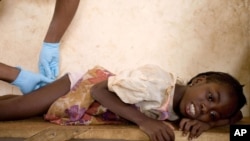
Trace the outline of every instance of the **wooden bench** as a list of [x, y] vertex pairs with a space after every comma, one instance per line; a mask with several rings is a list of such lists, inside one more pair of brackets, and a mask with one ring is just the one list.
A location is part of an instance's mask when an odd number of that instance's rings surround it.
[[[40, 117], [28, 119], [24, 120], [0, 122], [0, 141], [19, 141], [23, 140], [32, 141], [46, 141], [44, 140], [61, 141], [65, 140], [78, 141], [82, 140], [91, 141], [96, 140], [103, 141], [107, 140], [112, 141], [121, 140], [138, 141], [142, 141], [149, 140], [146, 134], [143, 133], [137, 126], [131, 125], [102, 125], [80, 126], [62, 126], [53, 124], [45, 121]], [[206, 141], [229, 141], [229, 126], [225, 126], [223, 127], [215, 128], [208, 131], [202, 134], [197, 140]], [[187, 141], [187, 137], [183, 137], [181, 131], [175, 130], [176, 141]], [[250, 124], [250, 118], [245, 118], [238, 124]]]

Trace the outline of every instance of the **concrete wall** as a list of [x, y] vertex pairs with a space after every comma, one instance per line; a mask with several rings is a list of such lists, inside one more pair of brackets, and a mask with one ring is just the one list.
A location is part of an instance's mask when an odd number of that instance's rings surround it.
[[[81, 0], [79, 8], [75, 17], [72, 23], [68, 29], [61, 42], [61, 57], [60, 76], [70, 71], [84, 71], [96, 65], [100, 65], [110, 70], [115, 73], [121, 70], [131, 68], [148, 63], [157, 64], [170, 71], [175, 73], [184, 79], [188, 79], [200, 72], [212, 70], [228, 72], [233, 75], [245, 85], [245, 92], [249, 102], [250, 100], [250, 27], [250, 0], [176, 0], [172, 1], [168, 0]], [[0, 61], [9, 65], [20, 66], [33, 71], [38, 71], [37, 63], [41, 46], [43, 40], [53, 13], [55, 0], [0, 0]], [[12, 93], [19, 93], [20, 90], [1, 82], [0, 94]], [[249, 104], [243, 108], [244, 117], [250, 115]]]

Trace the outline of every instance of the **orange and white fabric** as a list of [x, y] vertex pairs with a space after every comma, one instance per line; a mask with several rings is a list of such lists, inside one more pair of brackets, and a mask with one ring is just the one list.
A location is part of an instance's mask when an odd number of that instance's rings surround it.
[[179, 117], [174, 113], [173, 108], [173, 100], [175, 85], [177, 83], [179, 83], [179, 79], [171, 73], [165, 71], [159, 67], [154, 65], [146, 65], [137, 69], [129, 71], [123, 71], [115, 75], [107, 70], [99, 66], [93, 67], [95, 68], [89, 70], [83, 75], [68, 73], [72, 84], [72, 89], [65, 95], [56, 100], [50, 107], [48, 111], [44, 117], [51, 122], [62, 125], [77, 125], [100, 124], [125, 124], [129, 123], [129, 122], [115, 114], [110, 111], [92, 98], [90, 92], [90, 88], [97, 83], [104, 80], [108, 80], [108, 87], [110, 91], [115, 92], [120, 99], [125, 103], [132, 104], [143, 113], [148, 116], [155, 119], [162, 120], [168, 119], [169, 120], [175, 120]]

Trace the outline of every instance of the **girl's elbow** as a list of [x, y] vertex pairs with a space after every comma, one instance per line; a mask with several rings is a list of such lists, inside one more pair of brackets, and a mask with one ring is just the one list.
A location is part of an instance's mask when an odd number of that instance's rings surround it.
[[94, 85], [90, 88], [90, 94], [95, 100], [97, 93], [96, 95], [97, 88], [96, 84]]
[[103, 81], [94, 85], [90, 88], [90, 93], [93, 99], [97, 100], [102, 98], [102, 93], [105, 92], [106, 88], [107, 90], [107, 81]]

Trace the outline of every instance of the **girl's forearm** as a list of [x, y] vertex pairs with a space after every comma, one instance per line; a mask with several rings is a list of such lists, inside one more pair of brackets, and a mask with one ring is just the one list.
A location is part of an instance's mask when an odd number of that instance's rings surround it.
[[230, 123], [229, 119], [222, 119], [224, 120], [220, 120], [213, 122], [209, 122], [209, 124], [211, 128], [216, 127], [227, 125], [231, 124]]
[[107, 85], [107, 81], [104, 81], [92, 87], [91, 92], [94, 99], [100, 102], [100, 103], [111, 111], [124, 118], [138, 125], [140, 129], [144, 132], [149, 136], [150, 140], [164, 139], [169, 140], [174, 140], [175, 136], [174, 135], [173, 128], [170, 127], [172, 126], [168, 124], [164, 124], [164, 122], [152, 119], [148, 117], [135, 108], [130, 105], [123, 102], [120, 99], [117, 95], [109, 91]]
[[233, 124], [239, 121], [243, 118], [242, 112], [240, 111], [238, 112], [233, 116], [229, 119], [225, 119], [219, 120], [218, 121], [209, 123], [211, 127], [215, 127], [222, 126], [226, 125]]

